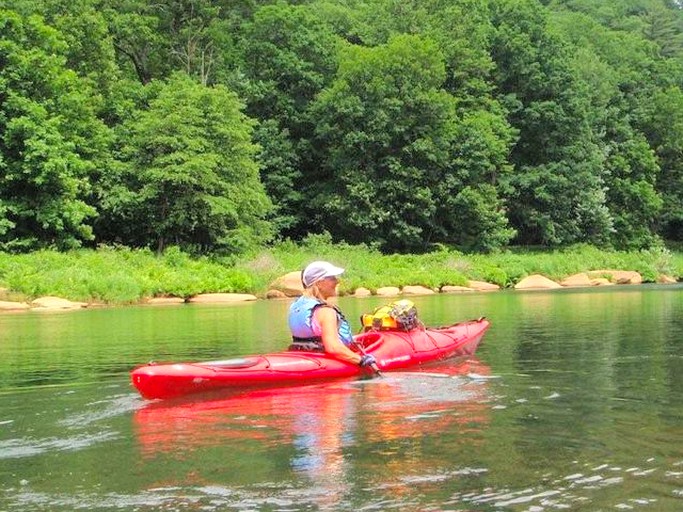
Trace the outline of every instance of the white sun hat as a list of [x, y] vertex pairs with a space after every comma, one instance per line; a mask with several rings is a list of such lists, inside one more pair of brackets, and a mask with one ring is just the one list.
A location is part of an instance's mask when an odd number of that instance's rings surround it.
[[335, 277], [341, 275], [345, 270], [330, 263], [325, 261], [316, 261], [309, 264], [302, 272], [302, 282], [305, 288], [309, 287], [319, 280], [328, 277]]

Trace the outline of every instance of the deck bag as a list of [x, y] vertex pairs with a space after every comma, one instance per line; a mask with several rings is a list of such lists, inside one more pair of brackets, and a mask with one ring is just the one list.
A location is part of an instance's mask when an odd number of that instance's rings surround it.
[[361, 322], [364, 332], [375, 330], [388, 330], [409, 331], [417, 328], [420, 324], [417, 309], [412, 301], [406, 299], [402, 299], [377, 308], [371, 314], [363, 314], [361, 317]]

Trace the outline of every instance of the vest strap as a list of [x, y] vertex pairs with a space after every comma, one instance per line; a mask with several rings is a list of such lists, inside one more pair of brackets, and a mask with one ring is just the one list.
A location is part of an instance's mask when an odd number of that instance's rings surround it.
[[321, 337], [310, 337], [308, 338], [292, 337], [292, 343], [287, 350], [292, 351], [297, 351], [320, 352], [324, 352], [324, 347]]

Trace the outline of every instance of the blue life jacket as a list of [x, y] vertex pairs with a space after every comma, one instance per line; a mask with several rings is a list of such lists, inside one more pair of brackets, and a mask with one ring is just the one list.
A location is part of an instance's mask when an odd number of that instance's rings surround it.
[[289, 349], [300, 350], [324, 350], [321, 335], [314, 332], [312, 325], [313, 314], [318, 307], [333, 307], [337, 313], [338, 333], [339, 337], [346, 346], [351, 346], [353, 342], [353, 334], [349, 323], [339, 309], [315, 298], [305, 296], [301, 296], [291, 304], [288, 321], [293, 340], [293, 346]]

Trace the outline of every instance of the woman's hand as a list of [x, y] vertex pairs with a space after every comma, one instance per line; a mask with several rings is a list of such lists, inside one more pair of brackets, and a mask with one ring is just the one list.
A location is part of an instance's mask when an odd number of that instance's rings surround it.
[[372, 367], [376, 367], [376, 360], [374, 356], [370, 354], [363, 354], [359, 363], [360, 367], [365, 367], [369, 366]]

